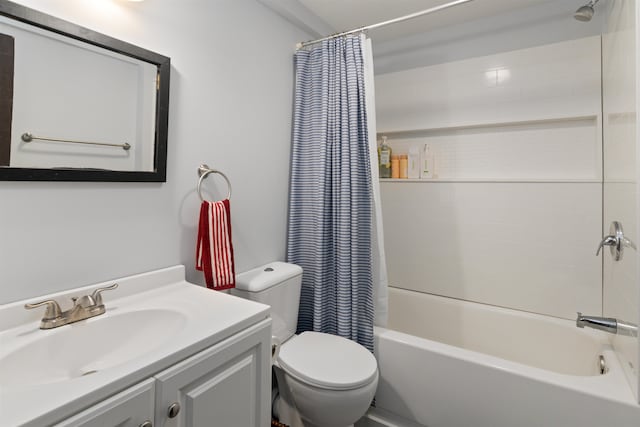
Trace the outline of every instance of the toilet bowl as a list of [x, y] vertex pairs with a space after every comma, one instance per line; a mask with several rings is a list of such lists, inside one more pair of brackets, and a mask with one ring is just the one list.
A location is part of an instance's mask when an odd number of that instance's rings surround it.
[[[305, 426], [347, 426], [354, 423], [363, 416], [370, 404], [376, 391], [378, 380], [377, 362], [372, 354], [362, 346], [350, 340], [332, 335], [314, 332], [305, 332], [292, 338], [282, 345], [275, 363], [282, 371], [285, 383], [290, 394], [290, 398]], [[295, 419], [288, 422], [295, 427]]]
[[238, 275], [234, 295], [271, 305], [273, 325], [273, 341], [276, 346], [276, 352], [273, 358], [274, 372], [277, 378], [279, 397], [274, 403], [274, 411], [281, 422], [292, 427], [346, 427], [352, 425], [365, 414], [374, 396], [378, 381], [377, 360], [366, 348], [346, 338], [318, 332], [305, 332], [294, 336], [297, 320], [302, 270], [299, 266], [280, 262], [275, 262]]

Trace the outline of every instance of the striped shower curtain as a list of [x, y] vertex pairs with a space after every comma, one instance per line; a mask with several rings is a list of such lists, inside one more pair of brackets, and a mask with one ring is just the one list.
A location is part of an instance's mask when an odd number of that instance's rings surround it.
[[371, 56], [366, 51], [368, 40], [361, 35], [343, 37], [325, 41], [311, 49], [298, 51], [295, 58], [296, 78], [287, 249], [287, 261], [300, 265], [303, 269], [298, 332], [311, 330], [329, 333], [349, 338], [373, 351], [373, 330], [376, 298], [380, 298], [380, 291], [374, 289], [374, 279], [380, 276], [375, 258], [380, 253], [375, 245], [381, 243], [381, 234], [377, 233], [375, 199], [379, 194], [377, 178], [377, 154], [375, 150], [375, 128], [369, 121], [374, 120], [372, 78]]

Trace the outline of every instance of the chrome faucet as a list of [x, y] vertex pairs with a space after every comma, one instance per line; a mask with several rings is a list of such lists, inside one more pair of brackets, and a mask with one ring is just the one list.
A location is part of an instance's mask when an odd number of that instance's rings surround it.
[[50, 329], [77, 322], [89, 318], [104, 314], [106, 310], [102, 298], [101, 293], [108, 290], [112, 290], [117, 288], [119, 284], [115, 283], [113, 285], [103, 288], [96, 289], [91, 295], [85, 295], [78, 298], [76, 297], [72, 298], [73, 303], [73, 307], [66, 311], [62, 311], [58, 303], [52, 299], [30, 304], [25, 304], [25, 309], [32, 309], [46, 305], [45, 313], [41, 321], [40, 329]]
[[609, 333], [634, 337], [638, 336], [638, 326], [627, 322], [620, 321], [614, 318], [610, 318], [591, 316], [585, 316], [578, 312], [576, 322], [576, 326], [580, 328], [588, 327], [604, 331]]

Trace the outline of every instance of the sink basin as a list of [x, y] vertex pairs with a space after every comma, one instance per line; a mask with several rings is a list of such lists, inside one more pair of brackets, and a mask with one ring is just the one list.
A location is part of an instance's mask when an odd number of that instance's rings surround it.
[[119, 313], [110, 313], [54, 329], [31, 331], [21, 337], [25, 342], [0, 358], [0, 387], [7, 388], [48, 384], [79, 379], [113, 367], [148, 354], [164, 344], [185, 328], [188, 319], [181, 312], [165, 309], [148, 309]]

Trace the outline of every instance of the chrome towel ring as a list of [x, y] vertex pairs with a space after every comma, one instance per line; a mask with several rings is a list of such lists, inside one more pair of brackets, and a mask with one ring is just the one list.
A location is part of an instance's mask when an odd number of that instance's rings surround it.
[[232, 189], [230, 181], [227, 176], [223, 173], [217, 170], [209, 168], [209, 166], [205, 164], [201, 164], [198, 170], [198, 175], [200, 176], [197, 187], [197, 192], [201, 200], [206, 201], [202, 195], [201, 188], [203, 180], [210, 174], [214, 173], [218, 174], [222, 176], [226, 182], [228, 186], [228, 190], [227, 199], [231, 199], [231, 193]]

